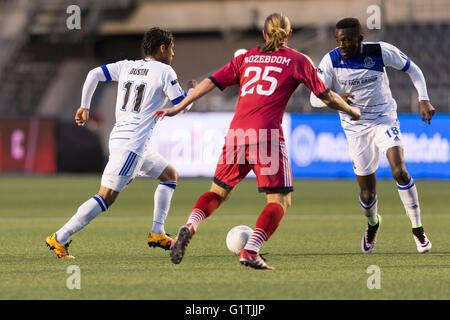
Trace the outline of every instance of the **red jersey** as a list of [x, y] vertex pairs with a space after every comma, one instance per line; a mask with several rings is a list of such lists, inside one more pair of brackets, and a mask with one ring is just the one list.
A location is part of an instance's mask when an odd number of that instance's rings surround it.
[[[225, 66], [210, 77], [211, 81], [221, 90], [232, 85], [239, 84], [240, 88], [238, 101], [234, 117], [228, 129], [241, 129], [245, 131], [252, 128], [257, 134], [256, 142], [254, 136], [250, 135], [246, 137], [245, 144], [250, 144], [271, 140], [271, 129], [279, 129], [279, 139], [283, 142], [282, 119], [289, 99], [299, 84], [303, 83], [318, 97], [325, 94], [329, 91], [328, 87], [318, 76], [315, 68], [306, 56], [290, 48], [283, 46], [276, 52], [264, 53], [255, 48], [234, 58]], [[267, 129], [266, 134], [260, 134], [260, 129]]]

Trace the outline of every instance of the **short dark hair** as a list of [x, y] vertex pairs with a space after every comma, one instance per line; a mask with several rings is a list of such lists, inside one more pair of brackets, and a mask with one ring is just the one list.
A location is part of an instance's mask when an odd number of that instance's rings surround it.
[[148, 30], [144, 35], [142, 42], [142, 46], [143, 54], [147, 56], [155, 54], [160, 46], [164, 45], [168, 47], [173, 44], [174, 40], [172, 33], [166, 30], [156, 27], [155, 27]]
[[361, 25], [358, 19], [354, 18], [346, 18], [342, 19], [336, 23], [336, 29], [343, 29], [350, 28], [354, 28], [360, 31], [361, 29]]

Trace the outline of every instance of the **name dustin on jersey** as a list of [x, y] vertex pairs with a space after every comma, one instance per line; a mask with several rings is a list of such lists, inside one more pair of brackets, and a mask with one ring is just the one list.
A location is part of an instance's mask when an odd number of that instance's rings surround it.
[[285, 64], [288, 66], [291, 60], [292, 59], [280, 56], [252, 55], [251, 56], [245, 57], [244, 62], [247, 63], [272, 63]]
[[144, 69], [132, 68], [129, 73], [130, 74], [134, 75], [138, 75], [139, 77], [139, 75], [146, 76], [148, 73], [149, 69]]

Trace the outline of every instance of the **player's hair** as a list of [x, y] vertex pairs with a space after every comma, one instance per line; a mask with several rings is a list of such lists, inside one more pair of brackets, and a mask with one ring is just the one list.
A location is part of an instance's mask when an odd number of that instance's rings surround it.
[[259, 46], [258, 49], [262, 52], [275, 52], [279, 50], [281, 46], [286, 45], [291, 29], [291, 25], [289, 19], [283, 14], [275, 13], [268, 16], [265, 21], [264, 26], [264, 32], [269, 36], [270, 40], [269, 42], [262, 46]]
[[358, 19], [349, 17], [351, 18], [346, 18], [342, 19], [336, 23], [336, 29], [341, 29], [354, 28], [361, 32], [361, 25]]
[[152, 55], [156, 53], [161, 45], [165, 45], [167, 47], [174, 43], [174, 39], [172, 33], [166, 30], [156, 27], [155, 27], [148, 30], [144, 35], [142, 42], [142, 48], [144, 56]]

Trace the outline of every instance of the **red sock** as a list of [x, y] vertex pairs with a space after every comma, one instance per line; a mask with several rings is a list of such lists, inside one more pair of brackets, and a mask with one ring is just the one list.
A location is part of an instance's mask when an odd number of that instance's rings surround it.
[[199, 224], [205, 219], [213, 213], [216, 208], [218, 208], [222, 201], [221, 197], [217, 194], [213, 192], [206, 192], [198, 198], [190, 215], [187, 222], [193, 225], [195, 231]]
[[256, 252], [258, 252], [265, 241], [267, 241], [277, 228], [281, 220], [284, 215], [284, 210], [282, 206], [276, 203], [268, 203], [261, 213], [256, 223], [254, 231], [252, 235], [245, 246], [245, 250]]

